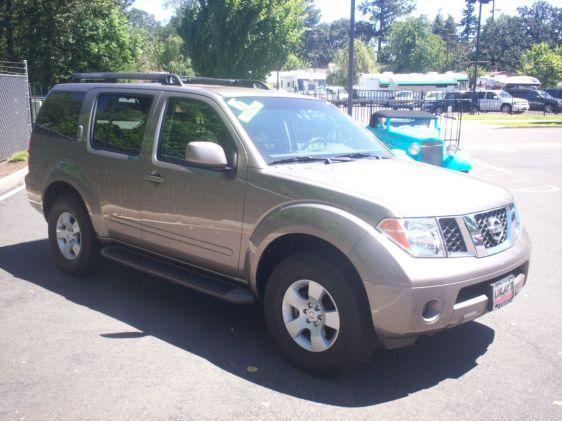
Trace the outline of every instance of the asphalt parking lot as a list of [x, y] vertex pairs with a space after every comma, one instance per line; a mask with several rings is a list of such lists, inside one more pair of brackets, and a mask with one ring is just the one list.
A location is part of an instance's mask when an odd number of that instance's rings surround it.
[[462, 147], [475, 159], [474, 176], [505, 185], [514, 192], [534, 244], [530, 278], [524, 291], [507, 307], [461, 327], [419, 340], [415, 346], [393, 351], [378, 350], [367, 365], [334, 378], [316, 378], [293, 369], [279, 355], [267, 333], [259, 307], [237, 307], [107, 262], [93, 279], [74, 279], [60, 273], [55, 267], [46, 239], [46, 222], [27, 204], [24, 190], [3, 199], [0, 203], [0, 419], [66, 419], [340, 419], [346, 417], [361, 419], [399, 418], [404, 419], [562, 419], [562, 129], [499, 129], [466, 122]]

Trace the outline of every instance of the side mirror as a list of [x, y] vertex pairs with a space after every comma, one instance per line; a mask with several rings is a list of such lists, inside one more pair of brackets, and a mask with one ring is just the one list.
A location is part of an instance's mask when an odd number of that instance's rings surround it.
[[193, 164], [218, 170], [226, 170], [228, 167], [227, 159], [223, 148], [216, 143], [204, 141], [195, 141], [189, 143], [186, 148], [185, 157], [186, 161]]

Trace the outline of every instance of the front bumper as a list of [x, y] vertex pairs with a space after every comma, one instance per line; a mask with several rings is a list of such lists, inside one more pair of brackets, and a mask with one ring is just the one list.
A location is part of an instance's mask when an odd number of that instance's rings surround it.
[[529, 110], [530, 106], [527, 104], [513, 104], [512, 107], [512, 111], [515, 112], [524, 112]]
[[[439, 331], [473, 320], [490, 311], [491, 298], [487, 295], [489, 284], [511, 274], [515, 275], [515, 293], [518, 294], [527, 281], [531, 248], [529, 237], [525, 231], [512, 247], [500, 253], [482, 258], [472, 257], [425, 259], [415, 259], [396, 247], [384, 247], [390, 254], [373, 258], [373, 248], [366, 247], [370, 242], [373, 247], [372, 238], [366, 237], [354, 248], [354, 252], [363, 254], [362, 258], [370, 257], [369, 269], [370, 275], [362, 274], [370, 305], [373, 323], [380, 342], [388, 348], [393, 348], [413, 344], [418, 336]], [[434, 299], [439, 301], [441, 309], [438, 317], [429, 319], [423, 317], [426, 304]], [[381, 250], [378, 246], [377, 257]]]

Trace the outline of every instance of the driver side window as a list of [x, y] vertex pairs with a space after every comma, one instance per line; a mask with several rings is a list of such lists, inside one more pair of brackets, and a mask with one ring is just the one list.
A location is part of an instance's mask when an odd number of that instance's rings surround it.
[[204, 141], [216, 143], [222, 146], [230, 163], [234, 160], [235, 147], [234, 142], [222, 119], [210, 105], [202, 101], [185, 98], [170, 98], [167, 103], [161, 131], [157, 154], [158, 160], [182, 165], [186, 165], [185, 156], [186, 147], [189, 143], [195, 141]]

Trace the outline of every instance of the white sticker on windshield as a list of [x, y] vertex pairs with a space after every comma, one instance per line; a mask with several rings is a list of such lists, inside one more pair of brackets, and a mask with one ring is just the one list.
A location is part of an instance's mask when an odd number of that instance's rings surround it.
[[236, 100], [235, 98], [231, 98], [228, 102], [228, 105], [241, 111], [244, 111], [247, 107], [248, 109], [248, 104], [245, 103], [241, 101]]
[[251, 121], [259, 112], [264, 106], [264, 104], [257, 101], [253, 101], [238, 117], [240, 121], [247, 123]]

